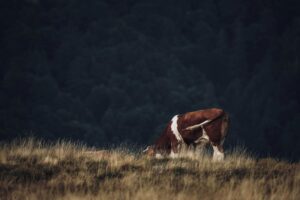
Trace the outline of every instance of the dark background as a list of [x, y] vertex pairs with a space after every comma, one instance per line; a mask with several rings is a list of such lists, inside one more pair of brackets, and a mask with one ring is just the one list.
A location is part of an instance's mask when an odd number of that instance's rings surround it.
[[227, 147], [243, 144], [251, 151], [258, 155], [264, 156], [269, 155], [298, 161], [300, 157], [300, 135], [299, 131], [300, 119], [299, 99], [300, 51], [300, 0], [253, 0], [249, 1], [231, 0], [193, 0], [189, 1], [169, 0], [27, 0], [8, 0], [0, 2], [0, 140], [9, 140], [19, 137], [33, 136], [50, 140], [61, 138], [76, 140], [100, 147], [123, 143], [135, 144], [142, 146], [153, 142], [173, 115], [209, 107], [220, 107], [227, 111], [231, 118], [230, 132], [225, 143]]

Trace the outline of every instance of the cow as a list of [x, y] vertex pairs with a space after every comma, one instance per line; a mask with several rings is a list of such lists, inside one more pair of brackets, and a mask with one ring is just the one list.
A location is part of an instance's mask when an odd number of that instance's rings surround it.
[[224, 159], [224, 155], [223, 144], [225, 137], [228, 131], [229, 121], [228, 114], [221, 109], [215, 108], [211, 108], [209, 109], [199, 110], [182, 114], [175, 115], [170, 122], [169, 122], [161, 135], [152, 146], [148, 146], [143, 152], [150, 156], [154, 156], [157, 158], [161, 158], [168, 155], [172, 158], [177, 157], [179, 153], [183, 146], [191, 146], [195, 148], [200, 145], [211, 143], [213, 150], [213, 161], [220, 161]]

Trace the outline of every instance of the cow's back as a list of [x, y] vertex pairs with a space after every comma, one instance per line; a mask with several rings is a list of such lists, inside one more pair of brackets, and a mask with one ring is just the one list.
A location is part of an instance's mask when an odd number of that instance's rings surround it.
[[[219, 143], [222, 139], [224, 135], [220, 132], [225, 132], [224, 137], [226, 134], [227, 126], [223, 125], [223, 120], [222, 120], [226, 113], [221, 109], [215, 108], [210, 108], [212, 109], [207, 109], [190, 112], [180, 115], [179, 116], [178, 126], [180, 131], [180, 132], [185, 140], [188, 144], [193, 142], [199, 138], [203, 135], [203, 131], [202, 128], [200, 128], [193, 130], [185, 130], [187, 127], [192, 126], [196, 124], [199, 124], [207, 120], [212, 120], [208, 124], [204, 125], [205, 131], [207, 134], [211, 142], [215, 143]], [[221, 130], [224, 129], [224, 131]]]
[[179, 116], [181, 119], [181, 128], [184, 128], [191, 125], [200, 123], [205, 121], [206, 120], [210, 120], [222, 115], [225, 112], [221, 109], [215, 108], [210, 108], [212, 109], [207, 109], [190, 112], [184, 114]]

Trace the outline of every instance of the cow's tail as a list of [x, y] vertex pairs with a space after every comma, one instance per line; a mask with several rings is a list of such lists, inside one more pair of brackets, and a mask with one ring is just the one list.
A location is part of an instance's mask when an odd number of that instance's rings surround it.
[[224, 112], [224, 113], [222, 117], [221, 133], [222, 138], [226, 138], [225, 137], [227, 134], [229, 126], [229, 118], [228, 114]]

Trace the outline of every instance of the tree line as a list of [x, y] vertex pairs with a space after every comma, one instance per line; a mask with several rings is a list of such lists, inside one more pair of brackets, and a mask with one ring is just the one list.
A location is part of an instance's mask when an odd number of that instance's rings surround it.
[[148, 1], [128, 0], [123, 1], [93, 0], [88, 1], [72, 0], [14, 0], [0, 2], [0, 23], [0, 132], [1, 140], [10, 140], [17, 137], [31, 135], [51, 140], [64, 138], [83, 141], [91, 145], [104, 146], [121, 143], [148, 144], [156, 139], [173, 115], [199, 109], [210, 107], [221, 107], [229, 113], [231, 118], [231, 126], [226, 145], [231, 146], [241, 143], [258, 155], [270, 155], [292, 159], [299, 159], [300, 148], [295, 148], [300, 141], [298, 124], [300, 124], [299, 103], [300, 17], [297, 9], [300, 5], [297, 1], [259, 1], [243, 2], [235, 0]]

